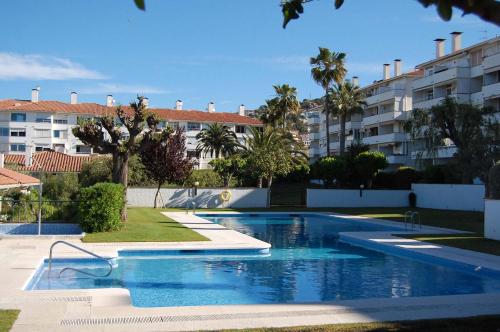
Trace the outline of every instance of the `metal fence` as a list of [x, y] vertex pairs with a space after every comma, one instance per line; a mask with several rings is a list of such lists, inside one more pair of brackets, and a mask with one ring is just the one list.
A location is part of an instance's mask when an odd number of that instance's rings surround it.
[[[0, 222], [15, 223], [29, 223], [38, 221], [38, 214], [40, 207], [40, 202], [37, 200], [16, 200], [4, 198], [0, 200]], [[77, 211], [78, 201], [56, 200], [42, 200], [41, 215], [42, 222], [54, 222], [69, 223], [77, 221]]]

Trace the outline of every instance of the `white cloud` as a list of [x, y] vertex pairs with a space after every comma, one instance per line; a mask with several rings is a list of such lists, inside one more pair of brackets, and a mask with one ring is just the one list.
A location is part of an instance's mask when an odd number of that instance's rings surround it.
[[102, 79], [106, 78], [103, 74], [86, 68], [80, 64], [71, 61], [67, 59], [50, 56], [34, 54], [27, 54], [5, 53], [0, 52], [0, 80], [59, 80], [82, 79]]
[[168, 94], [172, 92], [170, 91], [149, 86], [135, 85], [120, 84], [110, 83], [99, 83], [94, 86], [86, 88], [80, 89], [80, 94], [111, 94], [130, 93], [143, 95], [152, 94]]

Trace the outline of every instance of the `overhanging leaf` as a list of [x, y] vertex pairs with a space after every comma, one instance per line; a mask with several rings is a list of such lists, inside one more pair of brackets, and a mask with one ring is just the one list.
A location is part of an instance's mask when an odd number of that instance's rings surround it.
[[137, 7], [138, 8], [142, 10], [145, 10], [145, 0], [134, 0], [135, 4]]

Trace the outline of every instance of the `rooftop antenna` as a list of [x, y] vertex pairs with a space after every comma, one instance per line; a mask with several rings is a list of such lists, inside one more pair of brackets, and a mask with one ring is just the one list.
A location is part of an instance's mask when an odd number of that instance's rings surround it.
[[483, 34], [482, 38], [479, 39], [483, 40], [487, 40], [488, 38], [488, 31], [486, 30], [480, 30], [479, 32]]

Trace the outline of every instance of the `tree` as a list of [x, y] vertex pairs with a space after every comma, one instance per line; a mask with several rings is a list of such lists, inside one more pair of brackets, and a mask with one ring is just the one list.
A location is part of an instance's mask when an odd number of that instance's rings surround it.
[[442, 103], [433, 107], [429, 110], [413, 110], [411, 119], [404, 125], [416, 143], [423, 143], [422, 150], [419, 154], [421, 158], [424, 153], [435, 156], [440, 148], [451, 143], [458, 149], [452, 158], [461, 171], [462, 183], [471, 183], [474, 178], [478, 177], [486, 183], [488, 171], [500, 157], [500, 125], [495, 116], [496, 111], [492, 108], [484, 107], [478, 107], [468, 104], [457, 103], [453, 98], [446, 98]]
[[280, 119], [282, 128], [285, 129], [289, 120], [294, 116], [300, 113], [300, 104], [297, 98], [297, 89], [287, 84], [273, 86], [276, 93], [276, 106], [277, 114]]
[[345, 159], [341, 157], [328, 156], [320, 159], [314, 164], [315, 172], [323, 181], [326, 188], [330, 188], [330, 187], [335, 179], [338, 186], [340, 180], [345, 174], [347, 164]]
[[270, 127], [261, 128], [251, 127], [250, 134], [245, 139], [245, 145], [247, 164], [251, 171], [258, 178], [258, 187], [262, 187], [264, 177], [267, 181], [268, 188], [272, 185], [273, 177], [277, 175], [284, 176], [293, 170], [296, 163], [305, 158], [304, 153], [298, 148], [297, 144], [290, 136], [283, 133]]
[[[456, 8], [463, 11], [463, 15], [470, 14], [474, 14], [476, 15], [485, 21], [500, 25], [500, 3], [496, 0], [418, 0], [424, 7], [428, 7], [432, 5], [436, 6], [438, 13], [443, 20], [448, 21], [452, 18], [453, 8]], [[298, 19], [304, 11], [303, 4], [313, 0], [287, 0], [282, 2], [283, 24], [284, 29], [290, 21], [294, 19]], [[339, 9], [343, 4], [345, 0], [334, 0], [335, 9]]]
[[145, 148], [140, 151], [140, 158], [149, 177], [155, 181], [158, 185], [153, 208], [157, 207], [159, 193], [162, 185], [166, 183], [181, 183], [188, 178], [192, 170], [193, 165], [189, 157], [185, 157], [186, 148], [185, 143], [185, 137], [183, 129], [179, 128], [175, 130], [171, 128], [167, 128], [160, 133], [146, 137], [147, 144], [145, 144]]
[[363, 181], [367, 184], [367, 188], [372, 188], [372, 180], [376, 173], [386, 168], [388, 165], [385, 155], [381, 152], [375, 151], [367, 151], [359, 154], [354, 160], [356, 170], [359, 175]]
[[258, 120], [259, 118], [264, 124], [274, 127], [272, 128], [277, 128], [279, 123], [280, 117], [278, 109], [278, 101], [277, 97], [272, 99], [265, 100], [265, 105], [260, 106], [256, 111]]
[[325, 92], [324, 105], [324, 112], [326, 116], [326, 133], [327, 155], [328, 157], [330, 154], [330, 143], [329, 130], [331, 109], [328, 96], [328, 90], [332, 87], [332, 83], [340, 84], [344, 79], [347, 71], [344, 65], [345, 53], [332, 52], [327, 48], [320, 47], [318, 56], [310, 58], [310, 64], [312, 65], [311, 74], [314, 81], [323, 88]]
[[348, 81], [336, 85], [333, 89], [329, 90], [327, 98], [331, 99], [330, 103], [332, 106], [332, 113], [339, 118], [340, 126], [339, 138], [340, 144], [340, 154], [343, 155], [345, 150], [345, 130], [347, 118], [357, 113], [362, 113], [363, 107], [366, 103], [364, 100], [364, 95], [359, 87]]
[[[143, 146], [143, 137], [155, 132], [158, 123], [158, 119], [156, 115], [148, 111], [147, 106], [143, 97], [138, 97], [138, 102], [131, 102], [129, 110], [119, 105], [116, 109], [116, 117], [109, 115], [81, 121], [72, 131], [75, 137], [79, 138], [84, 143], [92, 147], [96, 153], [108, 154], [112, 154], [112, 182], [123, 184], [125, 197], [128, 184], [128, 166], [129, 158], [140, 150]], [[121, 215], [123, 220], [127, 219], [126, 208], [123, 208]]]
[[223, 179], [223, 183], [224, 187], [229, 187], [230, 182], [233, 177], [234, 176], [242, 171], [246, 166], [246, 159], [242, 158], [242, 155], [236, 154], [224, 159], [215, 159], [209, 162], [209, 164], [218, 175]]
[[228, 155], [235, 152], [239, 145], [237, 137], [235, 133], [229, 127], [219, 123], [215, 123], [208, 125], [208, 127], [203, 129], [195, 136], [198, 141], [198, 144], [196, 148], [197, 153], [204, 153], [205, 156], [209, 152], [212, 158], [215, 153], [215, 158], [219, 158], [223, 155]]

